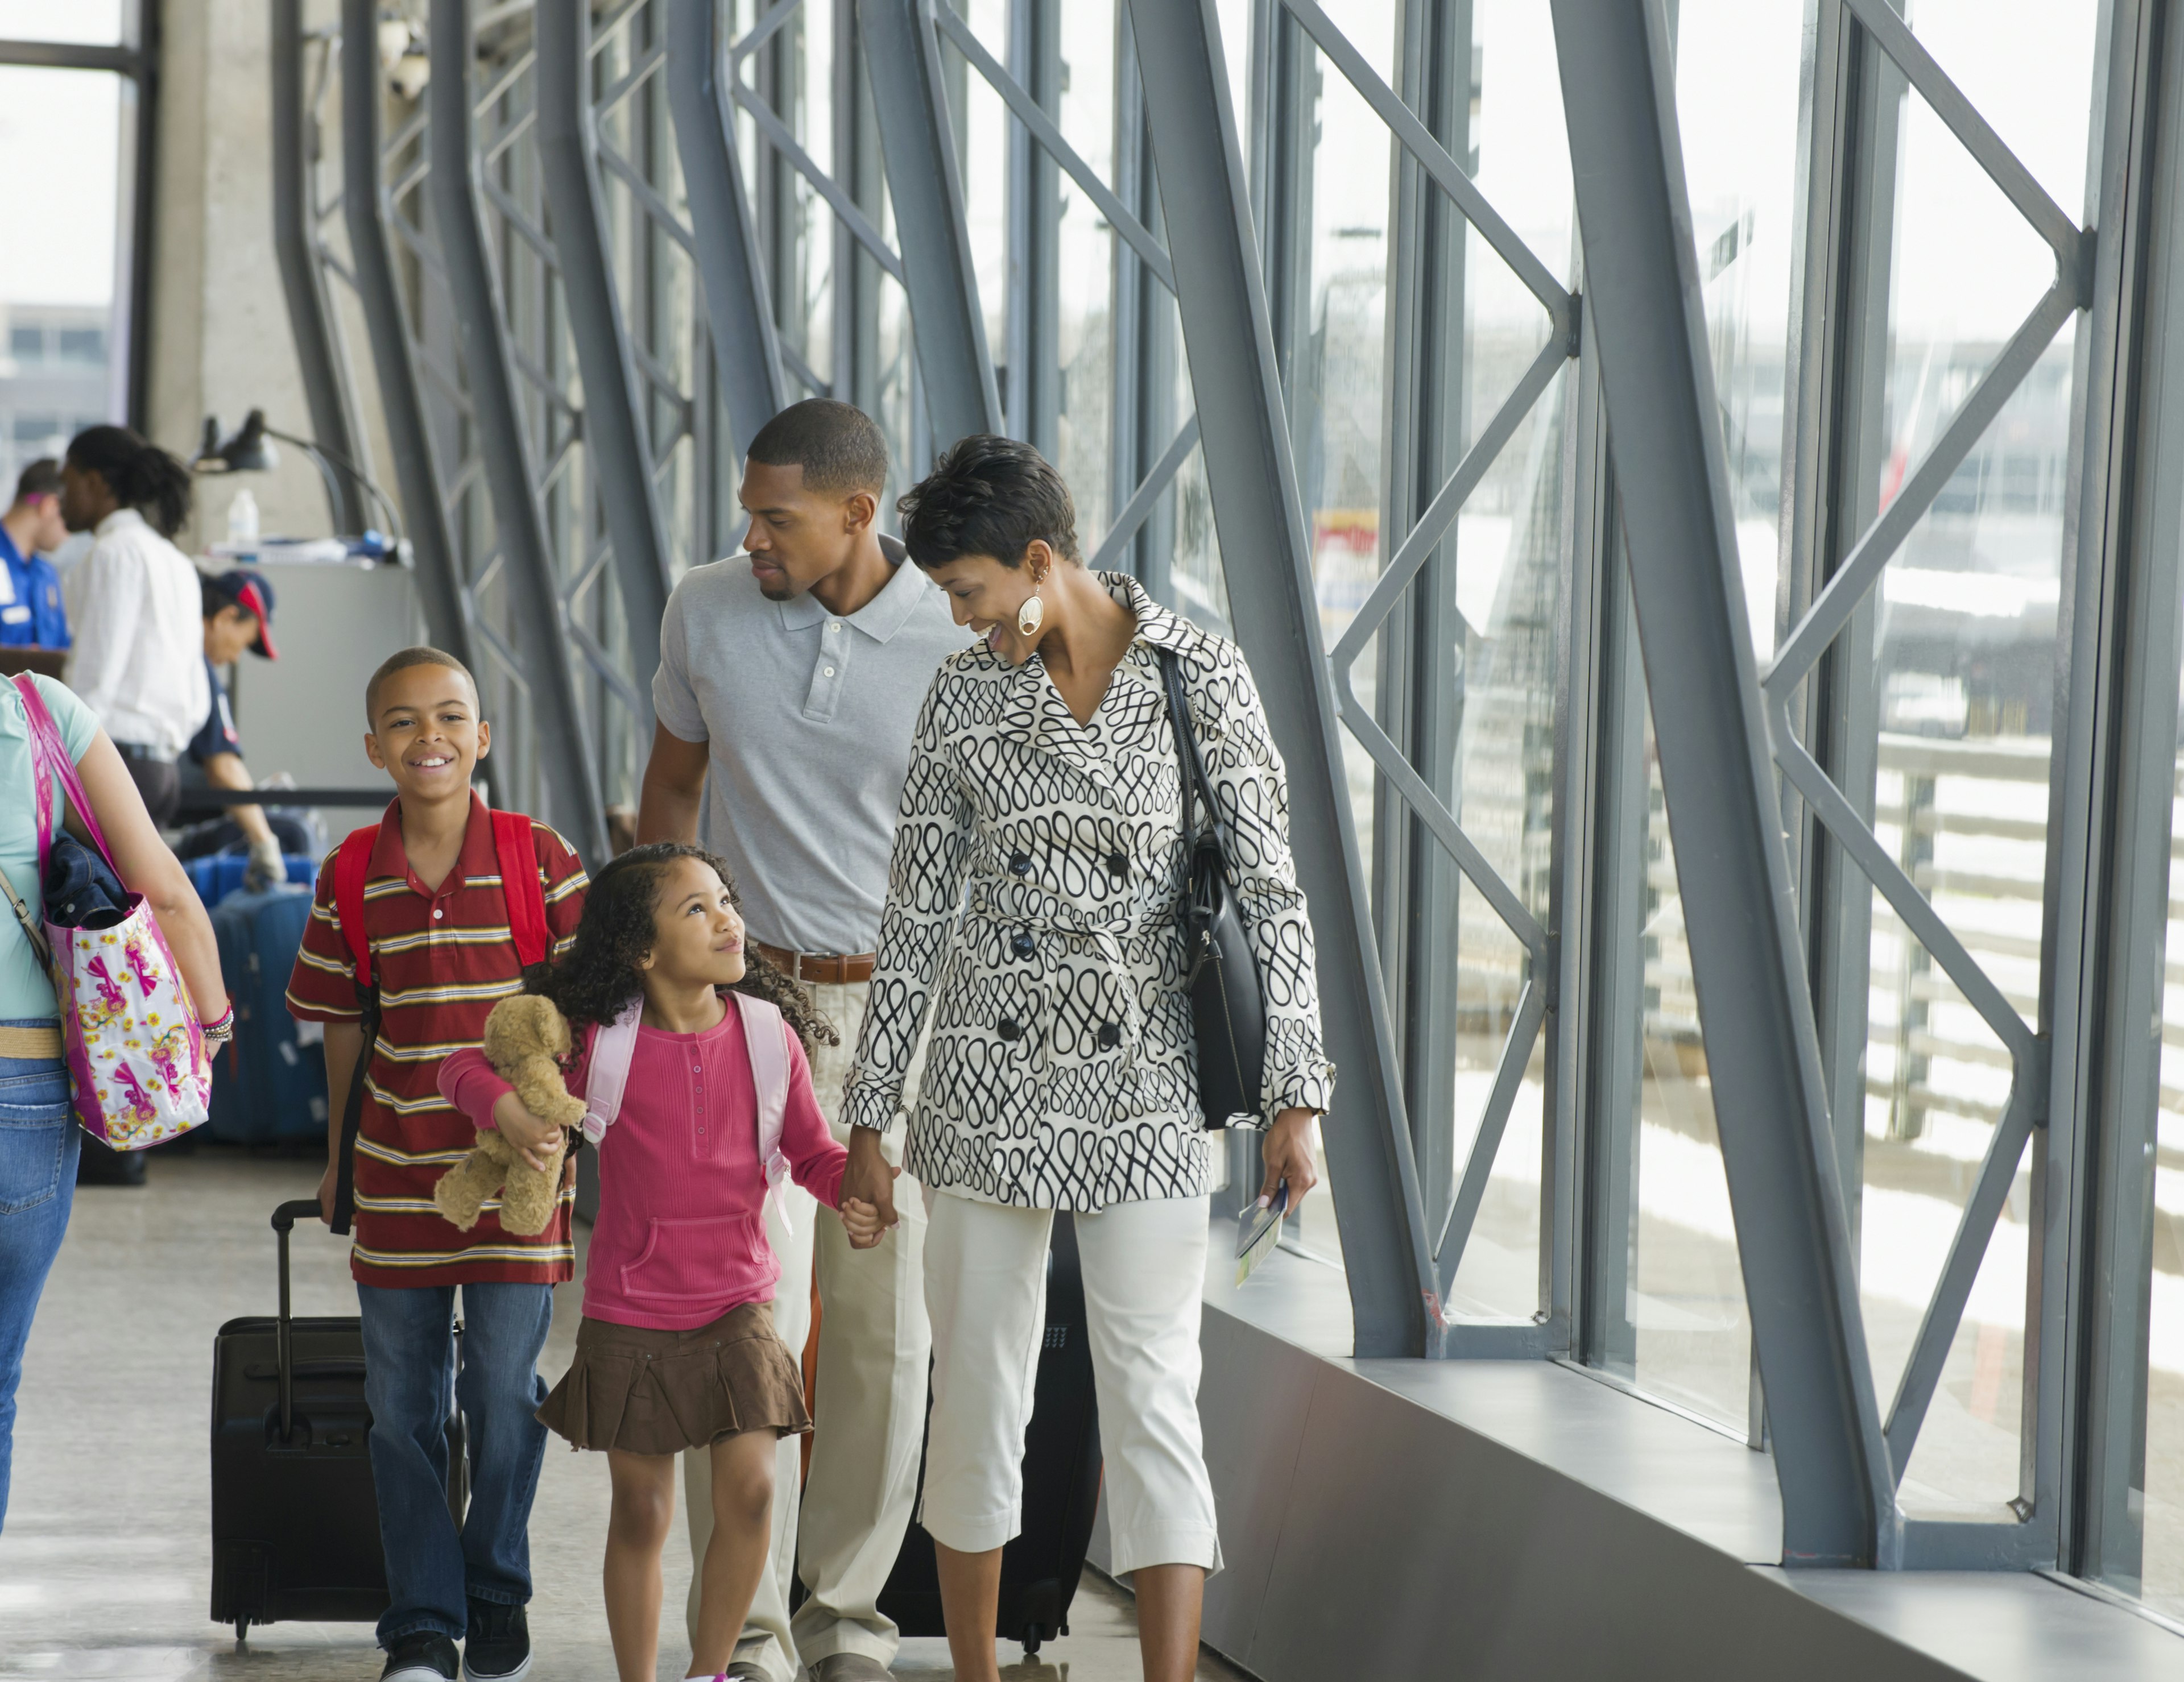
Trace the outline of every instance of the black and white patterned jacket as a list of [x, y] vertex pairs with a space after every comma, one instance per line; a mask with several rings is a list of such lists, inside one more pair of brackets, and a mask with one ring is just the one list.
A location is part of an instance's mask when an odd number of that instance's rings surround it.
[[1239, 912], [1257, 954], [1269, 1015], [1262, 1111], [1329, 1106], [1334, 1073], [1323, 1054], [1311, 925], [1289, 850], [1286, 777], [1251, 676], [1237, 647], [1162, 610], [1128, 577], [1101, 574], [1102, 582], [1138, 615], [1138, 632], [1090, 723], [1079, 727], [1037, 656], [1011, 668], [982, 642], [950, 658], [939, 671], [917, 720], [867, 1009], [844, 1102], [854, 1124], [885, 1128], [899, 1113], [906, 1071], [931, 1008], [932, 1025], [905, 1167], [928, 1185], [1008, 1206], [1077, 1210], [1206, 1193], [1211, 1184], [1210, 1136], [1202, 1131], [1177, 908], [1184, 878], [1178, 772], [1156, 648], [1179, 654], [1195, 729], [1232, 837]]

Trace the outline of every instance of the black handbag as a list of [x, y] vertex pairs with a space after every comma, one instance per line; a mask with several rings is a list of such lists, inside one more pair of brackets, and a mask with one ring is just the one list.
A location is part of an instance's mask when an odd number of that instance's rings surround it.
[[1199, 1094], [1206, 1129], [1217, 1131], [1238, 1118], [1260, 1124], [1265, 1052], [1265, 1014], [1262, 984], [1250, 944], [1237, 914], [1228, 868], [1228, 846], [1224, 826], [1191, 728], [1179, 659], [1173, 650], [1159, 649], [1182, 783], [1182, 832], [1189, 853], [1188, 877], [1179, 911], [1196, 1044]]

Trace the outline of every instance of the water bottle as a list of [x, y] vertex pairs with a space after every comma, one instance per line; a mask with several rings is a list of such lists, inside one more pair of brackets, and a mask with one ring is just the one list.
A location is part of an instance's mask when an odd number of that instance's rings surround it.
[[246, 487], [237, 490], [229, 504], [227, 513], [227, 540], [231, 551], [237, 554], [255, 554], [259, 540], [259, 510], [252, 491]]

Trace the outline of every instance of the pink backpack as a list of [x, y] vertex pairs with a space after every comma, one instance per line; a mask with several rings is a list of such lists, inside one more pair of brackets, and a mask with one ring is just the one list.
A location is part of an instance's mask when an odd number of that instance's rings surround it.
[[[740, 1011], [757, 1098], [758, 1157], [785, 1228], [791, 1228], [786, 1185], [790, 1167], [782, 1148], [790, 1064], [787, 1043], [788, 1025], [776, 1005], [738, 991], [729, 995]], [[585, 1139], [596, 1147], [619, 1113], [634, 1050], [643, 1005], [642, 998], [632, 1000], [613, 1022], [599, 1024], [592, 1043], [587, 1083], [586, 1111], [581, 1124]]]

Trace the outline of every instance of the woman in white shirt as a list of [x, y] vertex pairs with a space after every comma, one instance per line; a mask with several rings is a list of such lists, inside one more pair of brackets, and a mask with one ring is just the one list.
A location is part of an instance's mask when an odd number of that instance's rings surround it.
[[209, 711], [210, 701], [202, 653], [201, 591], [198, 571], [170, 539], [189, 515], [192, 476], [180, 459], [125, 427], [98, 425], [77, 435], [68, 447], [63, 466], [62, 515], [70, 532], [92, 532], [95, 543], [64, 587], [75, 637], [65, 680], [103, 727], [126, 766], [155, 825], [170, 822], [180, 800], [176, 760]]

